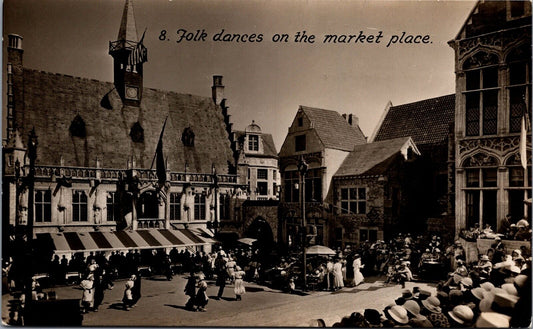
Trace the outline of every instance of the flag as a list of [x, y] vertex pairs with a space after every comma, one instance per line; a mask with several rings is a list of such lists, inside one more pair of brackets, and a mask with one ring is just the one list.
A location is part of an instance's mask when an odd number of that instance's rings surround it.
[[[154, 160], [156, 160], [156, 172], [158, 179], [158, 181], [160, 185], [164, 185], [166, 182], [166, 173], [165, 162], [163, 152], [163, 135], [166, 124], [168, 117], [168, 115], [164, 123], [160, 136], [157, 146]], [[152, 164], [151, 169], [153, 166], [153, 161]]]
[[520, 142], [519, 149], [521, 164], [524, 169], [527, 169], [527, 137], [526, 120], [525, 116], [523, 116], [521, 122], [521, 127]]

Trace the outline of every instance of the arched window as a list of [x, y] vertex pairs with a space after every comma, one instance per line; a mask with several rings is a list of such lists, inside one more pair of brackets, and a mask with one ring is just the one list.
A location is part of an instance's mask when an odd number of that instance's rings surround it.
[[498, 101], [498, 56], [481, 51], [467, 59], [463, 65], [463, 69], [465, 73], [466, 81], [465, 95], [466, 101], [465, 115], [466, 123], [466, 136], [493, 135], [497, 133]]

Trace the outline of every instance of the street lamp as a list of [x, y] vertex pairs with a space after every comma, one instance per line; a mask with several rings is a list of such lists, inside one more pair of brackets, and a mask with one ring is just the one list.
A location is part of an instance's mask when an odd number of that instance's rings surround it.
[[307, 270], [306, 257], [307, 231], [306, 226], [307, 226], [306, 222], [305, 207], [305, 176], [308, 170], [308, 166], [302, 156], [299, 161], [297, 165], [299, 175], [301, 190], [301, 196], [300, 200], [302, 219], [302, 234], [303, 256], [303, 283], [304, 281], [303, 289], [306, 290], [307, 284], [307, 279], [306, 274]]
[[28, 150], [29, 166], [29, 172], [27, 177], [28, 191], [28, 214], [26, 232], [27, 245], [26, 252], [26, 262], [25, 294], [25, 308], [29, 308], [32, 300], [32, 281], [33, 275], [32, 260], [33, 253], [32, 248], [34, 213], [34, 192], [35, 170], [35, 161], [37, 157], [37, 147], [38, 143], [34, 127], [29, 134]]

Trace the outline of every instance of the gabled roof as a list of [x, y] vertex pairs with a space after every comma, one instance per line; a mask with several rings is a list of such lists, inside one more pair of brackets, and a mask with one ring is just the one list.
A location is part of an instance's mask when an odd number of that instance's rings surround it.
[[337, 149], [347, 151], [351, 151], [355, 145], [366, 144], [366, 138], [358, 125], [352, 126], [336, 111], [315, 108], [304, 106], [300, 106], [299, 109], [305, 113], [312, 125], [325, 148]]
[[[454, 40], [458, 40], [473, 37], [520, 26], [531, 25], [531, 1], [512, 1], [478, 1], [474, 6]], [[517, 6], [523, 6], [523, 16], [515, 17], [510, 16]]]
[[[269, 156], [276, 157], [278, 156], [273, 139], [272, 135], [270, 134], [262, 133], [261, 131], [260, 135], [261, 133], [262, 138], [261, 138], [263, 146], [263, 152], [261, 155], [265, 156]], [[240, 143], [244, 142], [244, 138], [246, 134], [245, 131], [234, 131], [235, 135], [235, 140], [239, 141]]]
[[403, 137], [394, 139], [360, 145], [355, 146], [353, 150], [345, 159], [333, 177], [347, 176], [370, 175], [378, 175], [384, 173], [387, 169], [390, 163], [400, 154], [406, 156], [409, 148], [416, 154], [421, 155], [410, 137]]
[[[36, 161], [38, 165], [59, 165], [62, 157], [65, 166], [94, 167], [98, 157], [103, 168], [125, 168], [131, 156], [135, 158], [137, 168], [150, 168], [165, 118], [169, 116], [163, 136], [163, 153], [168, 162], [167, 169], [171, 171], [183, 172], [187, 163], [188, 172], [210, 173], [212, 164], [216, 166], [218, 173], [228, 173], [228, 166], [234, 162], [233, 156], [221, 109], [213, 101], [211, 97], [205, 97], [148, 88], [143, 89], [141, 105], [137, 107], [123, 106], [116, 89], [108, 95], [113, 109], [107, 110], [100, 105], [101, 98], [114, 88], [113, 83], [27, 69], [23, 69], [24, 108], [15, 110], [16, 125], [24, 139], [34, 126], [38, 137], [38, 156]], [[78, 114], [85, 124], [86, 137], [74, 137], [69, 130], [72, 121]], [[130, 134], [132, 128], [137, 121], [140, 125], [145, 139], [140, 142], [134, 142]], [[194, 134], [194, 146], [187, 146], [182, 143], [182, 135], [185, 129], [190, 127]]]
[[455, 108], [455, 94], [443, 96], [424, 100], [412, 103], [396, 106], [391, 106], [376, 135], [374, 141], [379, 141], [402, 137], [410, 136], [417, 145], [436, 144], [443, 142], [447, 139], [450, 126], [454, 124]]

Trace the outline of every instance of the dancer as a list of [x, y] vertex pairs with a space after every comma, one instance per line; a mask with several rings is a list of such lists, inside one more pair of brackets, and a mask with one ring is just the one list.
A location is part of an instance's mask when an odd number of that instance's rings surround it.
[[353, 286], [357, 286], [358, 285], [364, 281], [364, 277], [361, 272], [360, 269], [364, 267], [364, 265], [362, 264], [360, 255], [357, 252], [354, 256], [353, 266], [354, 270]]
[[245, 289], [243, 278], [245, 274], [245, 272], [238, 266], [236, 266], [234, 274], [235, 278], [235, 284], [234, 291], [236, 296], [236, 300], [241, 300], [242, 298], [241, 296], [246, 292]]

